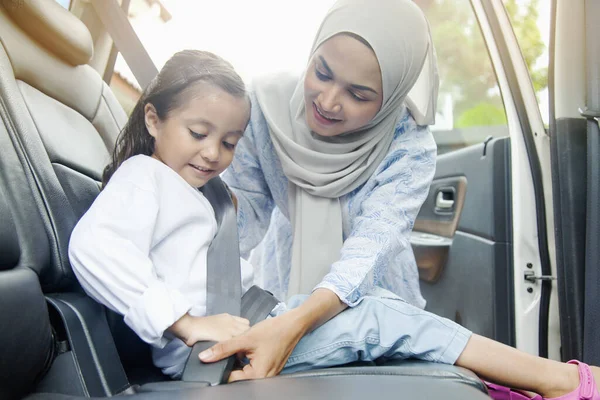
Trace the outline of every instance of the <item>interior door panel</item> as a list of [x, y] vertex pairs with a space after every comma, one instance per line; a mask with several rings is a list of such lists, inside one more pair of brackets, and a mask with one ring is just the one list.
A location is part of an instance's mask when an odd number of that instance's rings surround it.
[[476, 333], [495, 339], [514, 346], [512, 249], [509, 138], [498, 138], [484, 143], [442, 155], [438, 157], [436, 174], [427, 199], [423, 205], [416, 221], [411, 239], [420, 274], [422, 292], [427, 302], [426, 309], [455, 321]]

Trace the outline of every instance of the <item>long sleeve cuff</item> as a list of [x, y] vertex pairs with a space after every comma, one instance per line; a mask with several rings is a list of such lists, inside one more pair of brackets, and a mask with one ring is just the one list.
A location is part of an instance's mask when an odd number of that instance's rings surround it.
[[162, 348], [170, 341], [163, 336], [165, 331], [191, 309], [192, 305], [179, 291], [167, 288], [162, 282], [154, 282], [130, 307], [125, 315], [125, 323], [134, 330], [142, 340], [156, 347]]
[[317, 285], [313, 291], [317, 289], [322, 288], [330, 290], [336, 294], [340, 299], [344, 303], [350, 307], [353, 307], [358, 304], [360, 300], [365, 294], [366, 288], [363, 288], [364, 284], [357, 287], [344, 287], [338, 284], [336, 285], [333, 281], [338, 281], [330, 275], [333, 274], [327, 274], [321, 283]]

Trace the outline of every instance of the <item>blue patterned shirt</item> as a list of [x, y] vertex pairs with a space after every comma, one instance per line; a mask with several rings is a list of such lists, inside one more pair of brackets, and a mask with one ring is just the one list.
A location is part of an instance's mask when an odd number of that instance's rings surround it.
[[[344, 243], [339, 261], [332, 264], [330, 271], [316, 288], [329, 288], [345, 303], [352, 307], [375, 286], [390, 290], [415, 306], [424, 308], [426, 302], [420, 294], [418, 271], [410, 243], [410, 233], [419, 210], [427, 195], [435, 170], [436, 144], [428, 127], [418, 126], [406, 108], [397, 125], [389, 152], [368, 181], [357, 189], [341, 198]], [[238, 221], [241, 254], [245, 258], [250, 257], [255, 269], [255, 283], [271, 292], [280, 299], [285, 299], [291, 266], [292, 232], [288, 209], [288, 179], [284, 174], [269, 133], [267, 124], [254, 95], [251, 95], [252, 111], [250, 123], [243, 137], [238, 143], [234, 160], [222, 177], [238, 197]]]

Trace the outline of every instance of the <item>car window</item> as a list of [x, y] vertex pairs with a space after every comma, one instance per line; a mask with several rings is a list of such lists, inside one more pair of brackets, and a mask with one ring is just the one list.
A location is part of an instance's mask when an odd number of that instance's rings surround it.
[[440, 79], [440, 87], [436, 123], [432, 128], [438, 147], [438, 153], [442, 154], [485, 141], [489, 137], [501, 137], [508, 136], [507, 119], [496, 76], [479, 26], [469, 0], [416, 0], [429, 19], [436, 49]]
[[[256, 0], [251, 2], [239, 0], [224, 2], [199, 2], [195, 0], [161, 1], [161, 5], [167, 8], [171, 18], [166, 21], [161, 17], [164, 13], [157, 5], [139, 0], [132, 0], [129, 15], [132, 25], [158, 67], [162, 67], [167, 58], [175, 52], [184, 48], [197, 48], [213, 51], [230, 60], [246, 81], [250, 82], [257, 75], [283, 69], [299, 73], [303, 69], [315, 33], [322, 18], [335, 0], [306, 0], [302, 2], [282, 2], [278, 0]], [[484, 141], [489, 137], [508, 137], [507, 119], [494, 70], [479, 26], [469, 0], [414, 0], [424, 11], [430, 22], [437, 53], [441, 85], [439, 93], [436, 124], [431, 127], [438, 146], [439, 155]], [[131, 110], [141, 91], [123, 59], [118, 57], [111, 86], [126, 110]], [[232, 6], [240, 12], [228, 17], [227, 34], [213, 34], [222, 31], [224, 16]], [[198, 25], [198, 16], [202, 16], [203, 23]], [[286, 35], [275, 35], [274, 32], [286, 32]], [[277, 19], [271, 18], [273, 14], [279, 15]]]
[[57, 2], [58, 3], [66, 9], [69, 10], [70, 8], [71, 0], [56, 0]]
[[551, 2], [547, 0], [503, 0], [524, 58], [530, 73], [531, 80], [535, 91], [542, 119], [545, 125], [548, 126], [549, 117], [548, 100], [548, 76], [550, 24], [550, 8]]

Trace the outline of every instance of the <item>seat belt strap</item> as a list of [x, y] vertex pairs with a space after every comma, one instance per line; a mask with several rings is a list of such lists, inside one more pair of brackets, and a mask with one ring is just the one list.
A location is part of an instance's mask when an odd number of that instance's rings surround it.
[[[203, 381], [207, 382], [212, 386], [226, 382], [234, 366], [234, 357], [221, 361], [221, 365], [215, 366], [215, 364], [203, 364], [199, 362], [198, 355], [203, 351], [211, 347], [217, 343], [208, 342], [200, 342], [194, 345], [186, 363], [182, 379], [184, 381]], [[249, 320], [251, 326], [267, 318], [271, 312], [279, 302], [273, 295], [257, 286], [253, 286], [242, 296], [241, 303], [241, 316]]]
[[243, 296], [241, 302], [241, 316], [249, 320], [251, 326], [267, 318], [271, 312], [279, 302], [272, 294], [256, 286], [252, 286]]
[[144, 89], [149, 85], [152, 80], [159, 72], [135, 32], [126, 15], [119, 5], [116, 0], [90, 0], [95, 11], [108, 32], [133, 73], [140, 86]]
[[[205, 184], [201, 190], [214, 209], [218, 227], [217, 233], [209, 246], [207, 257], [207, 315], [214, 315], [224, 313], [240, 317], [241, 305], [241, 272], [236, 211], [226, 186], [219, 177], [215, 177]], [[205, 341], [207, 342], [199, 342], [194, 345], [186, 363], [182, 377], [182, 381], [202, 381], [207, 382], [212, 386], [226, 382], [233, 367], [235, 356], [214, 363], [206, 364], [199, 361], [198, 354], [217, 343]]]

